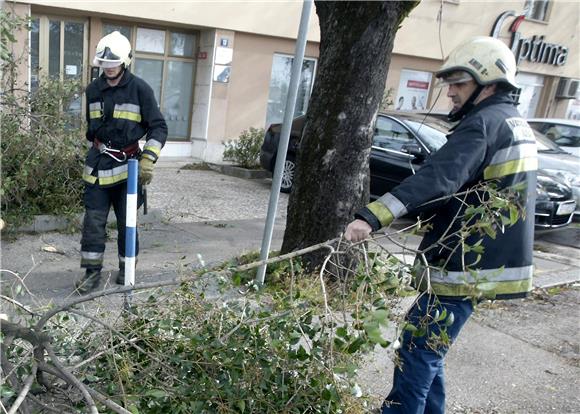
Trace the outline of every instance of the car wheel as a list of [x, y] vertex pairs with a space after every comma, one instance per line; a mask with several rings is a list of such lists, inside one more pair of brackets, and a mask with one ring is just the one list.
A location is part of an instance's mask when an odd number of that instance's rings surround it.
[[282, 175], [280, 191], [284, 193], [290, 193], [292, 189], [296, 171], [296, 167], [295, 156], [292, 154], [288, 154], [285, 161]]

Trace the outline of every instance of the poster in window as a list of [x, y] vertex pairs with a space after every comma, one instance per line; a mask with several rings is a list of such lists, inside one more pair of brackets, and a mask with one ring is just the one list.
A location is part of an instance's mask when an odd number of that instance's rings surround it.
[[427, 106], [432, 74], [428, 72], [410, 70], [402, 69], [398, 90], [398, 94], [394, 104], [396, 110], [411, 111], [416, 111], [425, 110]]

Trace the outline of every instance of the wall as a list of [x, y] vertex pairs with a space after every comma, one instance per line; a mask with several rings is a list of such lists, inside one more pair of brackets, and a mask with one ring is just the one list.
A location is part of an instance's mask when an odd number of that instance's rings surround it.
[[[457, 3], [445, 0], [423, 0], [403, 23], [397, 35], [394, 49], [395, 53], [440, 60], [465, 39], [475, 36], [490, 35], [496, 18], [504, 11], [513, 10], [517, 13], [523, 12], [524, 0], [514, 1], [485, 1], [459, 0]], [[518, 30], [525, 38], [534, 35], [544, 35], [547, 42], [565, 45], [569, 48], [568, 64], [561, 66], [533, 63], [525, 61], [520, 64], [520, 71], [556, 76], [580, 78], [580, 68], [578, 64], [580, 58], [580, 1], [551, 0], [551, 9], [548, 22], [543, 22], [524, 20]], [[502, 26], [501, 38], [509, 44], [509, 34], [508, 30], [512, 18]], [[437, 16], [441, 10], [441, 19]]]
[[[177, 2], [129, 0], [112, 2], [108, 1], [40, 0], [17, 0], [17, 2], [49, 7], [83, 11], [88, 15], [95, 16], [99, 15], [120, 18], [148, 20], [165, 24], [169, 22], [190, 27], [205, 28], [212, 28], [261, 34], [278, 37], [293, 38], [297, 36], [299, 22], [302, 9], [302, 2], [289, 0], [274, 0], [266, 2], [233, 0], [227, 1], [183, 1]], [[319, 41], [319, 33], [318, 18], [313, 11], [310, 21], [309, 32], [309, 40]]]
[[[241, 131], [251, 126], [258, 127], [265, 127], [273, 54], [277, 53], [293, 55], [295, 51], [295, 44], [294, 40], [279, 39], [243, 33], [236, 33], [236, 46], [234, 50], [232, 76], [229, 88], [230, 107], [235, 109], [229, 111], [226, 119], [227, 125], [225, 136], [229, 138], [237, 137]], [[318, 59], [318, 44], [308, 43], [305, 52], [305, 57]], [[234, 108], [244, 109], [243, 111]]]
[[[14, 34], [16, 42], [11, 45], [12, 47], [13, 55], [17, 61], [22, 62], [21, 68], [23, 65], [26, 70], [21, 70], [17, 73], [16, 82], [18, 88], [20, 88], [24, 85], [28, 85], [29, 79], [29, 70], [30, 62], [29, 51], [28, 30], [21, 30]], [[15, 16], [24, 17], [30, 17], [30, 6], [20, 4], [8, 5], [7, 3], [6, 8], [12, 12]]]

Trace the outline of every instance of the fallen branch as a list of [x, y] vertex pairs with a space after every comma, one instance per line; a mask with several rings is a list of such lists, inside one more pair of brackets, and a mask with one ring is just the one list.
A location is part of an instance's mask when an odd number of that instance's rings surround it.
[[16, 414], [18, 409], [24, 401], [27, 395], [30, 390], [36, 374], [38, 367], [36, 363], [33, 363], [32, 367], [32, 371], [30, 375], [26, 379], [23, 387], [11, 408], [10, 409], [7, 414]]
[[51, 361], [56, 369], [61, 372], [62, 375], [67, 378], [69, 383], [73, 385], [80, 391], [89, 407], [91, 414], [99, 414], [94, 400], [87, 389], [84, 384], [64, 367], [60, 362], [57, 356], [51, 346], [47, 342], [44, 345], [47, 352], [51, 359]]
[[[125, 409], [113, 401], [109, 399], [102, 394], [95, 390], [85, 385], [86, 390], [96, 399], [108, 408], [119, 414], [132, 414], [131, 412]], [[57, 377], [65, 381], [69, 384], [72, 385], [69, 379], [63, 375], [63, 373], [51, 366], [46, 363], [39, 364], [39, 369]]]

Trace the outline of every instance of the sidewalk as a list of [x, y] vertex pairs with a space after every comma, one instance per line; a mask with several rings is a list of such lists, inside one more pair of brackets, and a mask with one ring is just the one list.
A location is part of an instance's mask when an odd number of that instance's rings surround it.
[[[149, 212], [148, 216], [139, 215], [140, 252], [137, 273], [137, 282], [160, 278], [175, 277], [183, 266], [199, 266], [201, 262], [207, 264], [214, 264], [249, 251], [258, 251], [261, 246], [270, 191], [271, 179], [248, 180], [224, 175], [211, 170], [190, 170], [181, 168], [195, 161], [189, 158], [170, 162], [159, 162], [153, 182], [148, 189], [148, 202]], [[55, 299], [65, 297], [71, 293], [73, 280], [80, 272], [79, 266], [80, 234], [46, 233], [21, 235], [14, 243], [4, 242], [2, 248], [2, 268], [26, 275], [35, 265], [35, 270], [28, 276], [37, 294]], [[554, 232], [542, 236], [535, 242], [534, 263], [536, 267], [534, 283], [536, 287], [548, 287], [580, 281], [580, 249], [571, 247], [580, 232], [579, 228], [572, 228], [569, 246], [555, 244], [545, 240], [554, 239]], [[285, 224], [288, 195], [281, 193], [272, 244], [273, 251], [280, 248]], [[105, 257], [105, 271], [117, 270], [116, 245], [116, 232], [110, 223], [111, 238], [108, 242]], [[411, 247], [417, 247], [420, 238], [410, 237], [407, 241]], [[400, 251], [391, 244], [390, 251]], [[52, 246], [58, 253], [50, 252]]]

